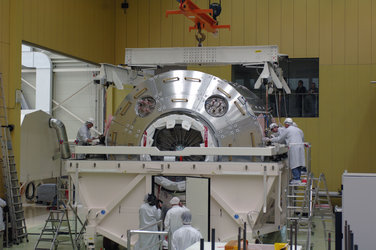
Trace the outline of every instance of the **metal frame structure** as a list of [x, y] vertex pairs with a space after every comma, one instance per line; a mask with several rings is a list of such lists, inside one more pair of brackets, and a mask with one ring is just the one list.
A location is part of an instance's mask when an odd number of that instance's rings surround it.
[[126, 48], [125, 59], [125, 64], [129, 66], [145, 66], [152, 67], [159, 66], [178, 65], [201, 64], [219, 65], [232, 64], [248, 65], [254, 63], [262, 64], [264, 62], [278, 62], [278, 46], [224, 46], [220, 47], [183, 47], [161, 48]]
[[[203, 94], [211, 79], [215, 81], [211, 84], [228, 99], [235, 98], [232, 111], [241, 118], [245, 117], [244, 128], [237, 128], [240, 124], [233, 124], [237, 132], [249, 131], [251, 121], [259, 128], [256, 121], [249, 118], [238, 102], [245, 102], [244, 98], [236, 99], [239, 93], [235, 91], [230, 95], [228, 91], [235, 87], [226, 81], [220, 81], [216, 78], [200, 72], [180, 71], [165, 73], [138, 84], [142, 80], [149, 77], [145, 70], [172, 65], [221, 65], [236, 64], [248, 67], [265, 67], [260, 79], [267, 79], [278, 88], [290, 93], [278, 69], [278, 46], [252, 46], [250, 47], [211, 47], [126, 49], [125, 64], [129, 67], [125, 68], [102, 64], [101, 73], [96, 79], [100, 83], [114, 83], [116, 87], [122, 88], [124, 84], [137, 85], [135, 89], [121, 104], [107, 136], [113, 146], [99, 147], [75, 147], [75, 154], [105, 154], [109, 160], [92, 159], [83, 161], [77, 160], [66, 161], [66, 169], [72, 178], [76, 189], [76, 205], [83, 204], [83, 212], [87, 219], [86, 233], [84, 237], [86, 245], [90, 248], [95, 247], [95, 235], [98, 233], [124, 246], [135, 242], [127, 242], [126, 236], [128, 231], [138, 228], [138, 211], [143, 196], [152, 191], [153, 176], [201, 177], [210, 179], [209, 193], [210, 201], [210, 226], [217, 229], [216, 237], [223, 242], [236, 237], [237, 231], [246, 221], [249, 235], [263, 234], [279, 230], [286, 220], [286, 199], [282, 193], [287, 185], [288, 168], [285, 160], [278, 156], [287, 153], [286, 147], [259, 147], [252, 141], [261, 139], [257, 137], [249, 139], [243, 136], [218, 145], [193, 148], [186, 147], [180, 151], [160, 151], [147, 143], [140, 147], [129, 145], [140, 145], [139, 140], [142, 131], [148, 131], [142, 126], [153, 123], [162, 110], [169, 108], [174, 112], [173, 104], [178, 103], [177, 108], [194, 111], [194, 107], [182, 105], [188, 103], [188, 99], [197, 100], [199, 95]], [[166, 96], [167, 103], [159, 103], [161, 109], [147, 117], [141, 116], [140, 124], [132, 120], [135, 113], [129, 108], [135, 100], [148, 95], [163, 100], [158, 95]], [[175, 156], [193, 156], [206, 155], [206, 161], [148, 161], [146, 156], [162, 156], [166, 159], [175, 159]], [[160, 81], [161, 93], [147, 91], [156, 89], [156, 81]], [[198, 94], [196, 86], [201, 86], [202, 90]], [[234, 114], [228, 119], [234, 122]], [[216, 124], [225, 121], [216, 119]], [[279, 158], [279, 161], [272, 161], [271, 158]], [[248, 147], [251, 140], [254, 147]], [[171, 127], [166, 122], [166, 129]], [[124, 140], [120, 140], [118, 135], [122, 136]]]
[[[217, 231], [216, 236], [222, 240], [228, 240], [236, 236], [238, 227], [248, 222], [248, 235], [255, 236], [279, 230], [285, 223], [285, 198], [282, 193], [287, 184], [288, 169], [285, 160], [274, 162], [253, 162], [249, 161], [239, 162], [176, 162], [142, 161], [81, 160], [67, 160], [66, 165], [66, 170], [73, 180], [76, 189], [76, 205], [82, 204], [88, 221], [84, 238], [87, 246], [95, 247], [95, 235], [98, 233], [124, 246], [135, 243], [126, 241], [127, 230], [138, 228], [138, 211], [143, 195], [152, 191], [152, 176], [181, 176], [204, 177], [211, 179], [210, 194], [210, 214], [211, 222], [210, 227], [215, 227]], [[159, 155], [183, 155], [200, 154], [217, 155], [221, 153], [228, 155], [242, 155], [246, 157], [273, 156], [285, 153], [287, 149], [283, 147], [249, 148], [187, 148], [182, 151], [165, 151], [161, 152], [156, 149], [141, 147], [75, 147], [75, 153], [96, 154], [100, 153], [105, 154], [140, 155], [144, 154]]]
[[[278, 89], [284, 89], [289, 95], [291, 91], [281, 75], [280, 69], [273, 64], [278, 64], [280, 54], [277, 46], [271, 46], [233, 46], [211, 47], [187, 47], [153, 48], [126, 48], [125, 59], [125, 64], [129, 67], [121, 67], [108, 64], [101, 64], [100, 74], [95, 79], [101, 83], [112, 82], [119, 89], [123, 89], [123, 84], [128, 84], [135, 85], [154, 75], [153, 70], [159, 67], [180, 65], [178, 66], [197, 65], [242, 65], [246, 67], [260, 67], [264, 69], [257, 82], [256, 88], [261, 87], [261, 80], [270, 78]], [[138, 71], [133, 69], [134, 67], [143, 69]]]
[[[180, 71], [165, 73], [138, 84], [150, 76], [143, 70], [144, 74], [139, 74], [141, 68], [154, 68], [158, 66], [208, 64], [212, 65], [235, 64], [250, 66], [265, 67], [261, 77], [273, 81], [277, 88], [286, 90], [278, 70], [278, 46], [254, 46], [250, 47], [163, 48], [153, 49], [126, 49], [126, 64], [131, 67], [124, 68], [103, 64], [99, 74], [93, 81], [100, 84], [114, 83], [116, 87], [122, 88], [124, 84], [137, 85], [133, 94], [127, 97], [119, 108], [119, 115], [111, 122], [112, 129], [106, 137], [111, 140], [109, 144], [120, 146], [75, 147], [75, 154], [108, 155], [107, 160], [92, 158], [88, 160], [67, 160], [64, 167], [73, 180], [75, 189], [74, 208], [80, 208], [79, 214], [84, 214], [86, 229], [84, 240], [89, 249], [95, 248], [95, 234], [100, 234], [124, 246], [135, 242], [127, 242], [127, 231], [138, 228], [138, 211], [144, 195], [152, 191], [152, 181], [154, 176], [204, 177], [211, 180], [208, 192], [210, 199], [210, 227], [217, 228], [216, 238], [222, 241], [236, 238], [238, 228], [246, 223], [249, 237], [276, 231], [286, 222], [286, 199], [283, 194], [288, 182], [288, 170], [286, 160], [282, 157], [287, 151], [287, 147], [248, 147], [261, 145], [261, 127], [253, 113], [247, 111], [253, 109], [263, 112], [261, 103], [253, 106], [243, 97], [248, 95], [238, 87], [216, 77], [200, 72], [186, 72]], [[232, 103], [227, 117], [214, 121], [225, 129], [200, 133], [206, 143], [205, 138], [218, 137], [227, 139], [226, 143], [212, 146], [211, 144], [194, 148], [185, 147], [182, 151], [161, 151], [147, 144], [142, 147], [126, 147], [120, 145], [140, 145], [139, 138], [148, 138], [143, 132], [148, 130], [142, 127], [155, 122], [154, 115], [159, 117], [160, 112], [171, 109], [173, 114], [169, 116], [176, 116], [176, 111], [194, 111], [190, 99], [202, 105], [204, 100], [213, 93]], [[140, 116], [140, 124], [130, 121], [136, 113], [130, 105], [154, 90], [157, 79], [165, 92], [153, 94], [161, 106], [161, 111], [155, 112], [148, 117]], [[203, 161], [152, 161], [144, 160], [143, 155], [168, 157], [175, 156], [221, 156], [213, 157], [216, 161], [207, 158]], [[207, 96], [198, 99], [205, 91], [208, 83], [212, 83]], [[122, 143], [121, 138], [132, 139], [138, 143]], [[196, 111], [203, 117], [208, 112], [203, 109]], [[187, 122], [182, 120], [178, 125], [184, 126]], [[208, 117], [204, 124], [216, 117]], [[170, 123], [166, 122], [166, 129], [170, 128]], [[252, 125], [257, 130], [253, 135]], [[59, 106], [69, 99], [72, 95], [66, 99]], [[280, 160], [273, 161], [274, 157]], [[219, 147], [225, 145], [229, 147]]]
[[[95, 120], [95, 127], [92, 128], [97, 134], [102, 134], [104, 129], [104, 124], [97, 122], [105, 119], [103, 112], [104, 98], [104, 85], [98, 87], [94, 85], [95, 75], [100, 73], [101, 68], [99, 64], [89, 63], [52, 52], [29, 46], [23, 45], [23, 54], [32, 53], [37, 53], [45, 56], [50, 61], [51, 71], [51, 89], [56, 83], [56, 75], [52, 74], [57, 72], [60, 76], [63, 74], [69, 75], [69, 73], [76, 73], [80, 72], [89, 74], [91, 72], [93, 75], [91, 80], [82, 83], [79, 83], [81, 87], [75, 91], [71, 91], [71, 93], [62, 99], [59, 94], [54, 93], [48, 101], [52, 102], [48, 105], [51, 106], [49, 114], [56, 116], [56, 113], [61, 109], [76, 121], [77, 120], [81, 125], [89, 117], [83, 117], [82, 112], [77, 112], [77, 107], [71, 107], [73, 98], [78, 94], [82, 94], [83, 91], [87, 91], [91, 84], [95, 86], [95, 95], [96, 101], [92, 108]], [[42, 81], [40, 78], [36, 78], [36, 83], [24, 76], [20, 79], [26, 86], [35, 92], [35, 97], [41, 99], [46, 99], [47, 97], [44, 92], [40, 93], [44, 88], [38, 88], [38, 81]], [[38, 68], [23, 68], [21, 73], [33, 73], [37, 74]], [[23, 107], [22, 114], [24, 115], [37, 110], [38, 109], [31, 109]], [[23, 60], [29, 57], [23, 56]], [[46, 102], [47, 100], [42, 101]]]

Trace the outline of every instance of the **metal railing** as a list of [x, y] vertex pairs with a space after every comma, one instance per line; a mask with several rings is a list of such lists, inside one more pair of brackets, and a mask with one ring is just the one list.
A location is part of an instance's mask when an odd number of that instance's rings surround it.
[[[171, 248], [171, 231], [152, 231], [144, 230], [156, 225], [160, 228], [162, 228], [163, 222], [164, 221], [160, 220], [159, 221], [136, 230], [127, 230], [127, 249], [131, 249], [131, 241], [132, 235], [136, 234], [141, 235], [141, 234], [148, 235], [152, 235], [167, 236], [168, 248], [170, 250]], [[161, 239], [152, 245], [142, 248], [139, 250], [144, 250], [149, 249], [154, 246], [159, 245], [160, 250], [162, 250], [163, 236]]]
[[[268, 96], [268, 106], [272, 108], [272, 115], [275, 117], [283, 116], [281, 117], [319, 117], [319, 93], [311, 93], [307, 92], [305, 93], [292, 93], [288, 95], [283, 95], [283, 97], [279, 97], [277, 94], [273, 97], [274, 94]], [[264, 91], [251, 90], [265, 103], [266, 101]]]

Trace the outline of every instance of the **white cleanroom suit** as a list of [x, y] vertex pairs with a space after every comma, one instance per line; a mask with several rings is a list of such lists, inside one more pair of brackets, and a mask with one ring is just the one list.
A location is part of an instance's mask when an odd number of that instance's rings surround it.
[[182, 207], [178, 205], [172, 205], [174, 206], [167, 211], [164, 223], [165, 227], [165, 231], [171, 230], [171, 234], [172, 234], [183, 225], [182, 221], [181, 216], [185, 211], [189, 211], [189, 209], [185, 207]]
[[[157, 209], [155, 205], [152, 206], [147, 203], [143, 203], [145, 204], [142, 204], [139, 210], [139, 216], [140, 228], [143, 228], [147, 226], [155, 223], [160, 219], [161, 215], [161, 210]], [[158, 235], [154, 235], [140, 234], [137, 242], [134, 248], [135, 250], [144, 249], [153, 250], [157, 250], [159, 249], [159, 245], [154, 245], [154, 244], [158, 242], [159, 241], [159, 237]], [[147, 231], [158, 231], [158, 227], [159, 226], [155, 225], [144, 229]], [[155, 246], [151, 247], [148, 247], [152, 245], [153, 245]]]
[[7, 205], [5, 201], [4, 200], [0, 198], [0, 249], [3, 249], [3, 241], [5, 226], [3, 219], [3, 208]]
[[87, 140], [92, 138], [90, 130], [87, 126], [86, 122], [83, 126], [81, 126], [77, 133], [77, 137], [76, 138], [78, 142], [78, 145], [86, 145], [88, 144]]
[[190, 225], [183, 225], [183, 226], [176, 230], [172, 238], [173, 249], [178, 250], [184, 250], [195, 243], [199, 241], [202, 237], [201, 233]]
[[304, 134], [302, 130], [298, 128], [293, 126], [290, 126], [279, 133], [281, 134], [277, 137], [269, 139], [273, 142], [283, 143], [285, 141], [286, 143], [289, 147], [289, 164], [291, 169], [293, 169], [301, 166], [304, 167], [305, 165], [305, 156], [304, 143], [303, 145], [304, 139]]

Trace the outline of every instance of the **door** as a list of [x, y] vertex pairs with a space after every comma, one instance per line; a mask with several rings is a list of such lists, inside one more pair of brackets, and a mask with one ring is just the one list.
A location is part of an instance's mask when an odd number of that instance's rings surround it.
[[206, 178], [186, 177], [186, 205], [190, 210], [192, 214], [192, 226], [199, 229], [205, 241], [209, 241], [209, 223], [210, 223], [209, 219], [210, 213], [209, 215], [210, 207], [209, 201], [210, 195], [209, 197], [210, 187], [210, 179]]

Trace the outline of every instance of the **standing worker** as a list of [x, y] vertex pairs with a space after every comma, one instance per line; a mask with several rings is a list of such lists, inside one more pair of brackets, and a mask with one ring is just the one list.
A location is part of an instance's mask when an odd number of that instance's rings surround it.
[[293, 180], [289, 183], [294, 184], [301, 184], [300, 180], [302, 168], [305, 167], [305, 161], [304, 138], [304, 134], [302, 130], [297, 127], [293, 126], [293, 120], [290, 118], [285, 118], [284, 124], [286, 129], [277, 137], [269, 139], [271, 142], [275, 142], [282, 143], [285, 141], [289, 148], [289, 165], [292, 171]]
[[196, 229], [191, 226], [192, 215], [189, 211], [185, 211], [181, 216], [181, 218], [183, 226], [176, 230], [173, 235], [172, 238], [173, 249], [178, 250], [184, 250], [200, 240], [202, 237], [201, 233]]
[[[3, 208], [7, 205], [5, 201], [4, 200], [0, 198], [0, 249], [3, 249], [3, 242], [5, 226], [4, 222], [3, 213]], [[8, 238], [8, 235], [7, 236]]]
[[[146, 194], [144, 200], [144, 204], [142, 204], [139, 210], [139, 225], [140, 229], [148, 231], [158, 231], [158, 227], [156, 223], [160, 219], [161, 213], [159, 206], [160, 205], [156, 198], [153, 194]], [[150, 234], [139, 234], [139, 238], [134, 248], [136, 250], [141, 249], [158, 250], [160, 246], [156, 243], [159, 241], [159, 236]]]
[[167, 211], [164, 223], [165, 227], [165, 231], [167, 231], [171, 230], [171, 236], [178, 229], [183, 225], [181, 218], [182, 213], [186, 211], [189, 211], [189, 209], [183, 206], [178, 197], [173, 197], [170, 201], [170, 203], [172, 207]]

